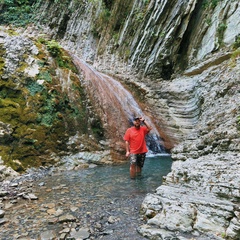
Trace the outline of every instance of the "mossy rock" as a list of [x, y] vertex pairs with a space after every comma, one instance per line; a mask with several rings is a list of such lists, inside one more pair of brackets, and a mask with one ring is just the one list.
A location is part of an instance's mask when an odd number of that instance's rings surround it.
[[[85, 91], [76, 73], [77, 71], [68, 53], [60, 47], [57, 52], [57, 56], [53, 57], [48, 51], [46, 43], [35, 42], [40, 52], [34, 58], [39, 67], [39, 73], [34, 77], [26, 76], [25, 70], [28, 66], [23, 62], [24, 58], [30, 57], [24, 53], [19, 60], [17, 71], [12, 73], [5, 74], [4, 79], [0, 79], [0, 121], [11, 126], [12, 132], [1, 137], [0, 140], [0, 155], [6, 164], [15, 170], [21, 172], [30, 167], [37, 167], [42, 165], [51, 164], [55, 162], [54, 156], [59, 156], [63, 154], [70, 154], [69, 150], [73, 149], [77, 146], [74, 142], [72, 147], [68, 145], [69, 137], [82, 134], [87, 137], [82, 138], [82, 143], [87, 146], [86, 149], [96, 149], [98, 145], [98, 140], [103, 137], [102, 132], [101, 121], [97, 125], [91, 126], [88, 120], [89, 116], [86, 104], [87, 101]], [[0, 59], [0, 71], [4, 69], [5, 60], [2, 56]], [[88, 138], [89, 135], [100, 135], [96, 140]], [[0, 51], [4, 53], [3, 45], [0, 45]]]

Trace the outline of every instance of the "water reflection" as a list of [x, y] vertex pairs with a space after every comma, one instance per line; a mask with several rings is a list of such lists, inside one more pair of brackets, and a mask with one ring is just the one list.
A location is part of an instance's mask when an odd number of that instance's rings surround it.
[[[156, 156], [152, 157], [147, 157], [142, 171], [142, 175], [137, 177], [136, 179], [130, 179], [129, 172], [129, 163], [124, 164], [119, 166], [109, 166], [97, 167], [92, 169], [88, 169], [79, 171], [73, 171], [64, 173], [58, 180], [58, 184], [65, 184], [68, 186], [75, 186], [69, 188], [69, 194], [75, 195], [74, 192], [76, 188], [81, 189], [81, 196], [89, 198], [103, 195], [106, 197], [120, 197], [125, 196], [131, 194], [137, 194], [142, 195], [151, 192], [155, 191], [156, 188], [161, 185], [162, 181], [162, 177], [166, 175], [170, 171], [172, 162], [170, 156]], [[49, 181], [54, 183], [56, 181]]]
[[[53, 231], [57, 234], [67, 227], [72, 228], [72, 223], [63, 224], [57, 221], [57, 212], [61, 212], [62, 215], [70, 214], [76, 216], [75, 231], [79, 226], [94, 229], [91, 239], [114, 240], [124, 239], [127, 240], [141, 240], [145, 238], [137, 233], [136, 229], [142, 222], [139, 216], [140, 207], [146, 193], [154, 192], [157, 187], [161, 185], [163, 176], [170, 172], [172, 161], [169, 156], [147, 157], [142, 173], [142, 176], [132, 180], [129, 175], [129, 163], [118, 166], [105, 166], [75, 171], [66, 171], [55, 175], [45, 177], [34, 183], [37, 189], [38, 200], [20, 204], [21, 212], [17, 206], [9, 209], [6, 213], [8, 219], [11, 219], [9, 223], [4, 225], [4, 231], [1, 232], [1, 239], [17, 239], [14, 237], [22, 235], [30, 237], [20, 239], [39, 239], [39, 233], [49, 230]], [[108, 220], [110, 216], [119, 219], [114, 223], [109, 225]], [[96, 224], [101, 225], [101, 229], [96, 227]], [[40, 184], [44, 181], [44, 185]]]

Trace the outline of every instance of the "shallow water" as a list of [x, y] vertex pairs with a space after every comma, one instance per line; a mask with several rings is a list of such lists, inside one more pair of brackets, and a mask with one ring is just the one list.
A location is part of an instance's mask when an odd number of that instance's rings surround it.
[[[14, 236], [27, 236], [36, 239], [43, 231], [54, 230], [58, 236], [60, 231], [67, 227], [73, 227], [77, 230], [83, 227], [91, 230], [90, 239], [133, 239], [137, 240], [146, 239], [137, 233], [137, 227], [144, 223], [139, 213], [142, 201], [147, 193], [154, 192], [157, 187], [161, 185], [163, 176], [170, 172], [172, 162], [170, 156], [154, 156], [156, 157], [146, 158], [145, 164], [141, 176], [134, 179], [130, 179], [129, 174], [129, 163], [117, 166], [102, 166], [74, 171], [67, 171], [54, 175], [45, 177], [35, 183], [36, 187], [36, 195], [40, 198], [36, 201], [22, 203], [21, 211], [17, 208], [9, 209], [5, 215], [12, 216], [13, 221], [4, 226], [4, 231], [2, 231], [2, 239], [14, 239]], [[57, 210], [61, 210], [62, 214], [72, 214], [76, 219], [75, 226], [71, 223], [64, 224], [57, 221], [59, 216], [53, 215]], [[109, 223], [109, 217], [113, 217], [114, 221]], [[45, 183], [40, 187], [40, 183]], [[54, 205], [49, 208], [49, 204]], [[53, 212], [49, 213], [50, 208]]]

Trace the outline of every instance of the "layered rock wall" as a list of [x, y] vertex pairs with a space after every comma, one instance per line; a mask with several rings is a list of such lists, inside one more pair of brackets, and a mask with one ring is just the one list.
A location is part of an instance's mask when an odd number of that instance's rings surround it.
[[[98, 70], [114, 75], [129, 85], [132, 91], [138, 89], [143, 90], [141, 96], [153, 109], [157, 109], [155, 116], [160, 125], [173, 140], [171, 146], [192, 130], [198, 119], [199, 112], [198, 103], [191, 102], [192, 96], [191, 90], [182, 91], [186, 97], [182, 105], [188, 105], [185, 112], [186, 107], [178, 107], [174, 97], [168, 95], [165, 100], [165, 88], [173, 84], [169, 80], [177, 78], [185, 70], [198, 63], [200, 72], [209, 67], [218, 63], [211, 60], [202, 67], [200, 63], [210, 58], [212, 53], [222, 52], [225, 58], [215, 58], [220, 62], [230, 57], [231, 53], [225, 54], [238, 39], [239, 29], [239, 1], [198, 1], [194, 0], [188, 1], [136, 1], [113, 1], [110, 7], [106, 5], [105, 1], [85, 1], [79, 2], [69, 1], [56, 5], [49, 1], [45, 1], [40, 4], [40, 13], [37, 20], [42, 24], [48, 22], [44, 29], [46, 33], [59, 40], [63, 46], [88, 62], [92, 63]], [[116, 13], [122, 11], [122, 15]]]
[[[240, 65], [239, 60], [240, 6], [238, 1], [199, 1], [195, 0], [187, 1], [136, 1], [129, 1], [125, 8], [126, 16], [118, 31], [114, 31], [116, 24], [114, 20], [114, 9], [118, 9], [120, 2], [114, 0], [108, 18], [99, 25], [89, 23], [100, 20], [101, 12], [105, 9], [103, 4], [93, 5], [85, 5], [85, 11], [74, 10], [69, 16], [69, 20], [65, 22], [67, 31], [60, 37], [59, 32], [64, 13], [51, 29], [52, 36], [59, 36], [62, 44], [90, 62], [98, 69], [116, 76], [133, 90], [138, 89], [141, 98], [155, 117], [156, 122], [172, 141], [168, 141], [171, 146], [175, 144], [172, 155], [174, 161], [171, 172], [166, 178], [164, 184], [157, 189], [155, 194], [149, 194], [143, 202], [142, 211], [146, 219], [146, 225], [140, 227], [138, 231], [152, 239], [193, 239], [239, 239], [240, 235], [239, 188], [240, 184], [239, 173], [240, 150], [239, 135], [239, 124], [237, 119], [239, 115], [239, 93]], [[49, 20], [55, 12], [50, 11], [49, 18], [45, 15]]]
[[[174, 88], [176, 93], [181, 91], [184, 86], [190, 86], [194, 83], [192, 103], [198, 110], [197, 122], [194, 129], [185, 137], [183, 142], [176, 146], [172, 151], [173, 164], [171, 173], [166, 176], [165, 181], [162, 186], [157, 189], [155, 194], [149, 194], [145, 199], [142, 206], [142, 210], [147, 220], [147, 224], [138, 229], [144, 235], [154, 239], [162, 239], [175, 237], [180, 239], [190, 233], [194, 235], [194, 239], [239, 239], [240, 229], [239, 219], [240, 215], [239, 201], [240, 193], [240, 179], [239, 175], [240, 163], [240, 149], [239, 126], [237, 122], [237, 117], [239, 113], [240, 85], [239, 79], [240, 75], [240, 64], [239, 59], [236, 59], [235, 66], [231, 66], [232, 60], [226, 60], [222, 64], [210, 67], [198, 75], [195, 71], [198, 67], [185, 72], [185, 74], [178, 79], [174, 79], [169, 86], [170, 90], [174, 86], [179, 86], [178, 91]], [[186, 99], [174, 111], [184, 108], [187, 110], [188, 106]], [[187, 119], [180, 118], [185, 124]], [[180, 93], [183, 99], [185, 94]]]
[[[164, 184], [157, 189], [155, 194], [148, 195], [143, 203], [142, 210], [147, 224], [139, 228], [140, 233], [153, 239], [225, 239], [239, 239], [240, 235], [239, 190], [240, 183], [239, 176], [240, 147], [239, 138], [239, 125], [238, 121], [240, 92], [239, 85], [240, 74], [239, 51], [240, 17], [240, 3], [236, 0], [202, 1], [198, 0], [184, 1], [160, 1], [156, 0], [148, 1], [116, 1], [111, 2], [111, 6], [106, 5], [106, 1], [65, 1], [57, 5], [50, 1], [40, 1], [38, 18], [39, 26], [43, 26], [42, 31], [61, 42], [64, 47], [94, 65], [97, 69], [113, 75], [126, 84], [130, 90], [135, 91], [156, 120], [159, 127], [164, 130], [171, 146], [175, 145], [172, 151], [173, 162], [172, 171], [166, 178]], [[117, 13], [120, 8], [122, 15]]]

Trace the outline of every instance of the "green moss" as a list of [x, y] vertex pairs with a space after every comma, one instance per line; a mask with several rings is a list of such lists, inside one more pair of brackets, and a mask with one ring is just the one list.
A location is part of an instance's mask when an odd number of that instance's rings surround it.
[[217, 30], [218, 42], [221, 47], [223, 44], [224, 33], [227, 27], [228, 26], [224, 23], [220, 23], [218, 26]]
[[213, 25], [212, 24], [212, 19], [210, 18], [206, 18], [208, 19], [205, 19], [206, 24], [209, 26]]
[[38, 43], [42, 44], [46, 44], [47, 42], [46, 37], [48, 37], [44, 34], [40, 34], [37, 36], [39, 36], [37, 40]]
[[19, 114], [21, 111], [21, 106], [17, 103], [13, 101], [10, 99], [0, 99], [0, 117], [1, 121], [12, 124], [17, 124], [18, 120]]
[[0, 44], [0, 76], [2, 76], [4, 71], [5, 64], [5, 60], [3, 56], [5, 55], [6, 51], [3, 45], [4, 44]]
[[5, 163], [8, 163], [8, 161], [10, 157], [12, 150], [12, 146], [9, 146], [5, 144], [1, 144], [0, 147], [0, 156], [2, 156], [2, 160], [3, 159]]
[[104, 134], [104, 130], [102, 124], [101, 119], [95, 116], [93, 121], [91, 121], [91, 127], [93, 134], [96, 139], [101, 140], [103, 138]]
[[[67, 144], [69, 136], [75, 136], [77, 131], [81, 134], [93, 134], [99, 137], [103, 137], [103, 129], [100, 121], [94, 125], [90, 126], [88, 122], [88, 112], [86, 106], [86, 96], [84, 88], [82, 87], [78, 77], [74, 72], [78, 72], [77, 71], [68, 53], [61, 48], [57, 57], [50, 56], [46, 45], [39, 42], [37, 44], [40, 53], [36, 56], [39, 64], [39, 74], [35, 77], [25, 77], [24, 71], [27, 66], [22, 62], [17, 71], [10, 75], [8, 74], [6, 79], [0, 79], [0, 121], [8, 125], [12, 129], [12, 133], [6, 134], [0, 138], [0, 153], [5, 163], [18, 171], [23, 171], [30, 166], [36, 167], [42, 165], [51, 163], [54, 160], [50, 157], [51, 153], [56, 153], [69, 151]], [[61, 81], [71, 81], [70, 90], [61, 86]], [[89, 149], [93, 146], [97, 145], [94, 141], [86, 139], [86, 144]], [[4, 58], [0, 58], [1, 68], [4, 69]], [[38, 80], [45, 80], [42, 84], [38, 84]], [[67, 79], [58, 80], [60, 76]], [[55, 71], [58, 66], [59, 72]], [[2, 52], [4, 57], [4, 50], [1, 49]]]
[[37, 79], [42, 80], [44, 80], [50, 83], [52, 82], [52, 78], [51, 74], [47, 71], [43, 71], [39, 73], [37, 77]]
[[10, 28], [10, 29], [7, 30], [6, 32], [7, 32], [9, 36], [18, 36], [19, 35], [15, 30]]
[[60, 44], [57, 41], [53, 40], [49, 40], [51, 41], [46, 41], [46, 45], [49, 52], [53, 57], [57, 57], [61, 55], [61, 48]]
[[236, 65], [236, 61], [240, 56], [240, 48], [237, 49], [232, 53], [231, 58], [230, 65], [231, 67], [235, 67]]
[[[19, 72], [20, 73], [24, 72], [24, 71], [28, 66], [28, 64], [24, 61], [25, 62], [20, 62], [20, 64], [17, 70], [16, 69], [17, 74]], [[26, 60], [27, 59], [27, 55], [23, 56], [24, 59]]]
[[204, 10], [205, 9], [209, 8], [214, 9], [218, 4], [218, 3], [222, 1], [223, 0], [204, 0], [203, 3]]
[[16, 99], [14, 100], [18, 102], [24, 99], [22, 97], [21, 95], [21, 91], [17, 89], [14, 89], [10, 87], [11, 85], [11, 81], [7, 81], [9, 82], [1, 82], [0, 85], [0, 97], [4, 99], [5, 98], [13, 98]]
[[36, 93], [42, 92], [44, 88], [45, 87], [39, 84], [35, 81], [31, 79], [28, 79], [27, 84], [27, 86], [26, 86], [32, 96], [36, 95]]
[[235, 37], [235, 41], [233, 45], [233, 49], [235, 49], [240, 48], [240, 35], [239, 35]]
[[48, 112], [44, 114], [38, 116], [38, 120], [40, 123], [41, 124], [46, 126], [50, 126], [52, 125], [55, 118], [55, 116], [50, 113], [52, 112]]
[[[49, 40], [45, 40], [42, 38], [37, 41], [43, 43], [45, 46], [46, 44], [47, 49], [53, 58], [55, 58], [57, 65], [61, 68], [71, 69], [73, 72], [77, 73], [77, 70], [71, 59], [69, 55], [61, 46], [57, 41], [53, 40], [47, 41]], [[45, 61], [41, 61], [40, 64], [44, 66], [45, 65]]]

